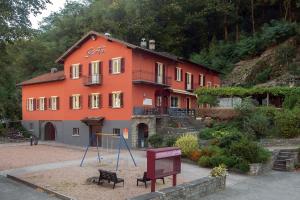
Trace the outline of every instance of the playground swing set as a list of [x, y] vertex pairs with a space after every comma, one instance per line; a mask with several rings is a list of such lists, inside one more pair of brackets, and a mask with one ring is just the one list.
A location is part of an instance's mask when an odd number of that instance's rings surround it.
[[[122, 144], [125, 145], [126, 148], [130, 154], [132, 160], [136, 168], [137, 165], [130, 149], [127, 143], [125, 138], [128, 138], [128, 129], [124, 129], [123, 133], [120, 134], [120, 136], [115, 136], [114, 134], [100, 133], [96, 133], [95, 136], [97, 137], [91, 137], [90, 142], [89, 144], [91, 144], [94, 139], [96, 139], [97, 157], [97, 159], [99, 163], [101, 162], [101, 158], [100, 156], [98, 139], [100, 136], [104, 136], [109, 137], [109, 136], [114, 137], [118, 137], [119, 139], [117, 150], [118, 150], [117, 157], [117, 163], [115, 171], [118, 171], [119, 165], [120, 156], [122, 145]], [[82, 167], [87, 153], [89, 149], [90, 145], [88, 145], [87, 145], [82, 159], [80, 165], [80, 167]], [[108, 138], [107, 140], [107, 146], [108, 144]], [[113, 145], [112, 143], [111, 146]], [[125, 137], [124, 136], [125, 134]]]

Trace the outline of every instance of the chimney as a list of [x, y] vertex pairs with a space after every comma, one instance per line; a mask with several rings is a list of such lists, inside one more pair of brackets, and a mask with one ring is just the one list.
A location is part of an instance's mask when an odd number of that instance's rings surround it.
[[51, 73], [56, 73], [58, 71], [57, 68], [51, 68]]
[[155, 40], [149, 40], [149, 49], [151, 50], [155, 50]]
[[140, 46], [143, 48], [147, 48], [147, 42], [145, 38], [142, 38], [141, 41]]

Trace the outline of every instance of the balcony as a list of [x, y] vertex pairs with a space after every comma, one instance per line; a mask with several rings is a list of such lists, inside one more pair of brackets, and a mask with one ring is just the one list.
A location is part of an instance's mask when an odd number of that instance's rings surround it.
[[97, 86], [102, 84], [102, 74], [95, 74], [93, 75], [84, 77], [83, 82], [85, 86]]
[[158, 86], [165, 87], [167, 87], [171, 86], [171, 77], [166, 76], [166, 75], [158, 77], [155, 73], [143, 71], [144, 70], [135, 70], [137, 71], [133, 71], [133, 83], [136, 84], [146, 84]]
[[196, 116], [195, 109], [177, 108], [158, 107], [134, 107], [133, 110], [133, 115], [157, 115], [155, 116], [163, 115], [167, 115], [175, 117], [188, 117], [186, 116], [194, 117]]

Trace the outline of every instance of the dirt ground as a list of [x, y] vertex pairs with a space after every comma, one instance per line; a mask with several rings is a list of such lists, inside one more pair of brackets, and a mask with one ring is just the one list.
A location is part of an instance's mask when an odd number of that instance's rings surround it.
[[[28, 181], [66, 195], [79, 200], [93, 199], [98, 200], [107, 200], [111, 199], [118, 200], [124, 199], [146, 193], [150, 192], [150, 181], [148, 184], [146, 189], [142, 182], [137, 188], [136, 183], [136, 178], [141, 177], [147, 166], [139, 165], [138, 167], [134, 167], [133, 163], [122, 161], [117, 175], [125, 180], [125, 187], [121, 184], [117, 184], [115, 189], [112, 188], [112, 184], [105, 183], [102, 185], [93, 184], [86, 181], [90, 177], [99, 177], [98, 168], [114, 171], [115, 163], [107, 164], [97, 164], [97, 162], [87, 164], [82, 168], [77, 166], [39, 172], [23, 175], [19, 177]], [[172, 183], [172, 178], [167, 176], [165, 185], [164, 186], [161, 180], [157, 180], [156, 187], [159, 189], [165, 187], [170, 187]], [[179, 175], [177, 180], [179, 184], [184, 182], [183, 178]]]
[[[63, 161], [81, 159], [84, 151], [80, 149], [75, 149], [59, 147], [52, 146], [46, 145], [36, 145], [38, 146], [22, 145], [17, 144], [15, 145], [10, 145], [0, 144], [0, 171], [5, 170], [24, 167], [29, 166], [48, 163], [59, 162]], [[87, 157], [96, 156], [96, 151], [90, 150]]]

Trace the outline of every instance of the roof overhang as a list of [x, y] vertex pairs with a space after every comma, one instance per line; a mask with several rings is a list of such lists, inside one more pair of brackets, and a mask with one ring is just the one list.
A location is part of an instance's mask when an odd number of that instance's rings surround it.
[[196, 94], [194, 94], [194, 93], [183, 90], [176, 89], [170, 88], [169, 90], [174, 93], [178, 94], [182, 94], [191, 96], [195, 96], [196, 98]]
[[85, 123], [87, 126], [94, 125], [98, 125], [102, 126], [103, 125], [104, 117], [88, 117], [81, 119], [81, 122]]

